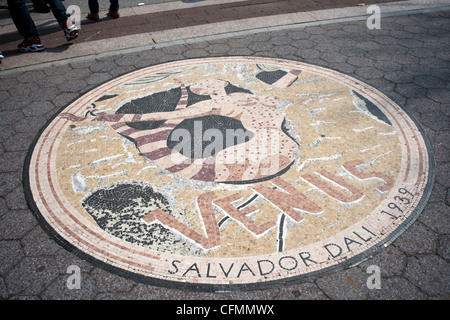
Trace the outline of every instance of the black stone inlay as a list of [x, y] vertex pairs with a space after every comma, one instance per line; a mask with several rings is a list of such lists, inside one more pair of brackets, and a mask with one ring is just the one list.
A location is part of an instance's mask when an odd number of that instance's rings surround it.
[[179, 250], [186, 253], [194, 251], [191, 246], [186, 244], [186, 241], [176, 236], [169, 230], [158, 223], [148, 225], [141, 219], [147, 214], [158, 208], [172, 215], [172, 211], [166, 198], [160, 193], [156, 192], [149, 186], [137, 183], [125, 183], [116, 185], [110, 188], [97, 190], [82, 200], [82, 205], [85, 209], [95, 221], [99, 227], [114, 236], [129, 242], [157, 250], [173, 252]]
[[377, 118], [382, 121], [392, 126], [392, 124], [384, 113], [372, 102], [360, 94], [354, 91], [353, 90], [354, 95], [358, 97], [359, 99], [363, 100], [369, 112]]
[[[190, 144], [190, 147], [182, 149], [180, 153], [187, 157], [195, 159], [202, 158], [206, 158], [215, 154], [226, 148], [247, 142], [255, 135], [243, 126], [242, 122], [236, 119], [224, 116], [216, 115], [211, 115], [190, 119], [185, 119], [178, 125], [174, 129], [169, 135], [167, 142], [167, 146], [172, 149], [179, 145], [181, 139], [173, 138], [178, 129], [188, 130], [189, 134], [185, 137], [190, 140], [181, 142], [183, 143]], [[210, 131], [212, 134], [210, 140], [206, 138], [205, 131], [212, 129], [216, 131]], [[217, 141], [214, 139], [222, 139]]]
[[286, 72], [281, 70], [278, 70], [274, 71], [263, 71], [257, 74], [256, 77], [257, 78], [262, 81], [270, 85], [271, 85], [280, 79], [288, 73]]

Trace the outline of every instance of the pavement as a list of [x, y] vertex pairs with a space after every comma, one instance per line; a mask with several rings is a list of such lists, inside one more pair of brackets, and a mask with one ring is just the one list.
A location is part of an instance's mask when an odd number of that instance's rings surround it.
[[[7, 300], [148, 300], [285, 300], [446, 300], [450, 298], [449, 239], [450, 173], [449, 122], [450, 1], [439, 0], [379, 1], [274, 1], [268, 0], [145, 1], [121, 3], [121, 19], [106, 18], [107, 1], [100, 1], [102, 21], [93, 24], [83, 18], [87, 11], [85, 1], [64, 0], [66, 7], [79, 4], [82, 14], [80, 37], [71, 44], [66, 43], [62, 32], [49, 14], [32, 13], [46, 48], [44, 52], [21, 55], [15, 51], [21, 40], [5, 9], [0, 9], [0, 49], [5, 56], [0, 68], [0, 177], [0, 298]], [[148, 285], [124, 278], [87, 263], [58, 245], [44, 232], [28, 207], [23, 188], [22, 173], [25, 157], [32, 142], [44, 125], [64, 106], [99, 85], [126, 73], [145, 67], [171, 61], [216, 56], [258, 56], [295, 60], [334, 69], [369, 83], [397, 101], [421, 123], [432, 145], [436, 162], [434, 187], [427, 204], [416, 221], [391, 244], [360, 264], [304, 282], [271, 289], [216, 293], [187, 291]], [[376, 3], [381, 9], [381, 29], [367, 28], [367, 6]], [[67, 288], [68, 268], [72, 265], [80, 266], [82, 283], [80, 289], [71, 290]], [[367, 268], [372, 265], [379, 266], [382, 275], [380, 289], [369, 289], [366, 284], [368, 277]]]

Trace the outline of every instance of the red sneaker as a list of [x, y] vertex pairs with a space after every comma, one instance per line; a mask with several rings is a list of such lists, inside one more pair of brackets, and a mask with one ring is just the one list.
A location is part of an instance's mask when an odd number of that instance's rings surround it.
[[73, 21], [69, 19], [67, 19], [61, 26], [61, 27], [64, 31], [67, 42], [75, 39], [78, 37], [78, 31]]
[[19, 44], [18, 49], [21, 52], [35, 52], [44, 50], [44, 46], [38, 36], [36, 36], [29, 40], [25, 40], [21, 43]]

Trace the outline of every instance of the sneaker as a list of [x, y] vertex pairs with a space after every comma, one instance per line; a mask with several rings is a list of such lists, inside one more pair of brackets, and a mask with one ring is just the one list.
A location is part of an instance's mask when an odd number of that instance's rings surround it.
[[4, 56], [0, 50], [0, 60], [5, 58], [4, 57]]
[[26, 40], [26, 39], [21, 43], [19, 44], [18, 49], [21, 52], [35, 52], [44, 50], [44, 46], [38, 36], [36, 36], [29, 40]]
[[119, 18], [120, 16], [119, 10], [115, 11], [112, 11], [110, 8], [109, 11], [109, 15], [114, 18]]
[[87, 14], [87, 18], [93, 21], [99, 21], [99, 15], [98, 13], [94, 14], [90, 12]]
[[75, 39], [78, 37], [78, 31], [73, 21], [69, 19], [67, 19], [61, 26], [61, 27], [64, 31], [67, 42]]

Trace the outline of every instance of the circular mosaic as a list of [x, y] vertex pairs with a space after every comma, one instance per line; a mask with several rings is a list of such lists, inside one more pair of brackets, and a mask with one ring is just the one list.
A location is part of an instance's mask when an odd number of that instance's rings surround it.
[[150, 67], [127, 74], [97, 87], [61, 110], [42, 131], [28, 154], [25, 171], [25, 190], [31, 207], [46, 230], [62, 245], [79, 256], [118, 274], [149, 283], [180, 288], [207, 290], [257, 289], [309, 278], [357, 263], [393, 241], [419, 214], [428, 198], [433, 179], [433, 159], [428, 143], [419, 125], [395, 102], [365, 83], [330, 69], [292, 61], [249, 57], [225, 57], [179, 61]]

